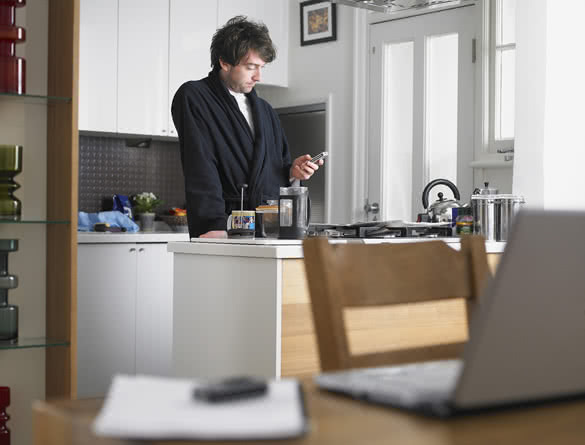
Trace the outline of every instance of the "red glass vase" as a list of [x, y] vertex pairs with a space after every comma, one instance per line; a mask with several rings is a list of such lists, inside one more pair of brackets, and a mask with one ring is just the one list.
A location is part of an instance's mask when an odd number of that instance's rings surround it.
[[15, 54], [15, 45], [25, 41], [26, 35], [24, 28], [15, 25], [15, 8], [20, 7], [25, 5], [25, 0], [0, 0], [0, 92], [22, 94], [26, 94], [26, 88], [25, 82], [26, 74], [26, 62], [24, 58], [17, 57]]
[[6, 427], [6, 423], [10, 418], [5, 409], [10, 405], [10, 388], [6, 387], [0, 386], [0, 445], [10, 445], [10, 430]]

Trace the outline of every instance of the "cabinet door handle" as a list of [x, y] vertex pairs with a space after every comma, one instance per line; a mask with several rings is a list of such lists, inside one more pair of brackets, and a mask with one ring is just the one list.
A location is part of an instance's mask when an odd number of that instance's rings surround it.
[[134, 252], [137, 250], [135, 248], [131, 248], [130, 247], [129, 252]]
[[139, 248], [138, 251], [140, 252], [142, 252], [146, 249], [142, 248]]

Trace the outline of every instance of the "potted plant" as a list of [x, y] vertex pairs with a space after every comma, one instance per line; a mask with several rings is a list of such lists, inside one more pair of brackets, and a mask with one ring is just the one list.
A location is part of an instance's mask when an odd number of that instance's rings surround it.
[[155, 196], [153, 192], [143, 192], [133, 196], [133, 209], [138, 214], [142, 231], [154, 231], [154, 222], [155, 216], [154, 209], [163, 202]]

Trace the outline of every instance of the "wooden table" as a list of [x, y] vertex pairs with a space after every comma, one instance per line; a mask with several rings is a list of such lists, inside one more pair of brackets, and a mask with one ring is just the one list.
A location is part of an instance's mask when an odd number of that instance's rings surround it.
[[[340, 445], [363, 444], [371, 445], [382, 444], [434, 445], [505, 444], [523, 445], [527, 444], [585, 445], [585, 400], [557, 403], [525, 408], [472, 415], [449, 420], [435, 420], [389, 408], [372, 405], [320, 391], [313, 384], [311, 379], [307, 378], [302, 380], [305, 391], [311, 427], [310, 433], [299, 439], [281, 441], [287, 445], [331, 444]], [[88, 427], [101, 406], [102, 399], [87, 399], [73, 401], [35, 402], [34, 407], [34, 445], [84, 445], [88, 444], [105, 445], [129, 445], [136, 442], [102, 439], [93, 436]], [[143, 443], [162, 444], [183, 444], [204, 442], [171, 442], [157, 441]], [[258, 442], [241, 442], [229, 442], [239, 445]], [[209, 442], [218, 445], [225, 442]], [[266, 443], [276, 443], [280, 441], [267, 441]]]

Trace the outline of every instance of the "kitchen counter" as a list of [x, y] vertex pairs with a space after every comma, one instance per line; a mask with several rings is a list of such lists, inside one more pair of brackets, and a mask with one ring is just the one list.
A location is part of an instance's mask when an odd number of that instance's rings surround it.
[[[208, 239], [194, 238], [189, 242], [169, 242], [168, 250], [174, 253], [235, 256], [273, 258], [303, 258], [302, 240], [258, 239]], [[428, 242], [434, 240], [441, 240], [454, 249], [460, 249], [460, 239], [456, 237], [450, 238], [398, 238], [376, 239], [330, 239], [331, 243], [362, 243], [366, 244]], [[486, 242], [486, 253], [491, 254], [503, 254], [506, 242]]]
[[[301, 240], [248, 239], [194, 239], [189, 242], [170, 242], [166, 247], [174, 256], [173, 328], [173, 374], [178, 377], [222, 378], [231, 375], [254, 375], [268, 377], [283, 377], [315, 374], [320, 370], [310, 306], [309, 292], [306, 280]], [[405, 311], [411, 323], [421, 324], [421, 330], [410, 330], [430, 337], [446, 335], [454, 341], [464, 341], [468, 332], [464, 304], [456, 300], [417, 315], [417, 307]], [[330, 240], [335, 243], [390, 243], [425, 242], [434, 239], [426, 238]], [[488, 262], [494, 269], [505, 247], [505, 243], [486, 243]], [[459, 238], [440, 238], [455, 250], [461, 246]]]
[[116, 243], [156, 243], [179, 242], [189, 242], [189, 234], [185, 233], [166, 231], [161, 231], [159, 232], [138, 232], [134, 233], [120, 232], [111, 233], [109, 232], [78, 232], [78, 244]]

